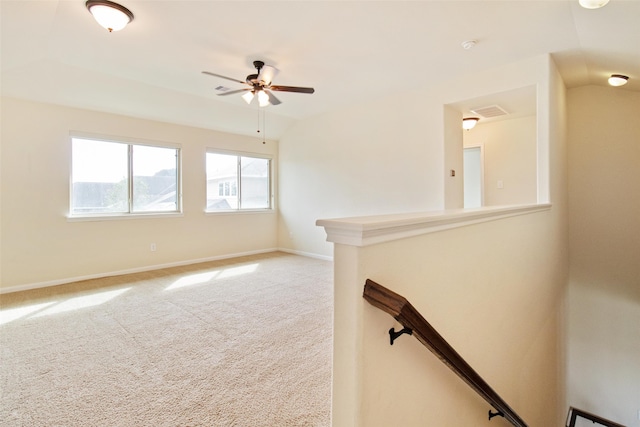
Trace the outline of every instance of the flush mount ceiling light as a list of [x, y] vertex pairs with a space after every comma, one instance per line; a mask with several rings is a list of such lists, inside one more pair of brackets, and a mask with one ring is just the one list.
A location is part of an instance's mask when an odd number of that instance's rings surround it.
[[606, 5], [609, 1], [610, 0], [579, 0], [579, 4], [584, 8], [589, 9], [597, 9], [602, 7]]
[[475, 126], [479, 120], [479, 118], [477, 117], [469, 117], [467, 118], [463, 118], [463, 123], [462, 125], [464, 130], [469, 130], [475, 127]]
[[86, 3], [86, 7], [100, 25], [108, 30], [109, 32], [118, 31], [122, 29], [130, 22], [134, 19], [133, 13], [123, 6], [107, 0], [88, 0]]
[[624, 75], [618, 74], [613, 74], [608, 78], [608, 83], [612, 86], [620, 86], [625, 85], [628, 81], [629, 77]]

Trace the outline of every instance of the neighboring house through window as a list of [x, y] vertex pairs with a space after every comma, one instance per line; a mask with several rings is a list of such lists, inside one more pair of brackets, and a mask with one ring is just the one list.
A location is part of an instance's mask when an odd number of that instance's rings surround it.
[[239, 210], [271, 209], [271, 159], [267, 157], [262, 157], [258, 155], [228, 152], [208, 151], [206, 157], [207, 189], [207, 205], [206, 210], [209, 212]]
[[219, 188], [219, 192], [218, 195], [221, 196], [237, 196], [237, 185], [236, 181], [229, 181], [225, 182], [221, 182], [218, 184]]

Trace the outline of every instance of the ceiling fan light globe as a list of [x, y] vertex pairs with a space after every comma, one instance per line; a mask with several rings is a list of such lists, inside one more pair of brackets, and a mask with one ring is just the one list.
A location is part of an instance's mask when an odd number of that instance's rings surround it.
[[249, 104], [251, 103], [254, 97], [254, 93], [251, 91], [250, 91], [241, 96], [242, 97], [248, 105]]
[[262, 90], [258, 92], [258, 98], [259, 106], [261, 107], [265, 107], [269, 105], [269, 98], [267, 94]]
[[258, 78], [260, 83], [265, 86], [270, 86], [274, 78], [278, 71], [276, 68], [268, 65], [264, 65], [260, 70]]

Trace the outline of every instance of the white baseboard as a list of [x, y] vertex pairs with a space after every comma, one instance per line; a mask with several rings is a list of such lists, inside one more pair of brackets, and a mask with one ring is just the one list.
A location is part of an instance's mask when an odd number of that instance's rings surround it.
[[[129, 269], [95, 274], [83, 276], [79, 276], [60, 279], [49, 281], [34, 283], [0, 288], [0, 294], [4, 294], [28, 290], [43, 288], [92, 279], [129, 274], [187, 265], [219, 260], [234, 258], [251, 255], [280, 251], [281, 250], [277, 248], [264, 249], [239, 253], [229, 254], [197, 259], [187, 260], [169, 263], [152, 265], [143, 267]], [[282, 250], [284, 252], [288, 251]]]
[[312, 253], [285, 248], [279, 248], [276, 250], [283, 252], [302, 256], [317, 259], [328, 261], [333, 261], [333, 257], [329, 256]]

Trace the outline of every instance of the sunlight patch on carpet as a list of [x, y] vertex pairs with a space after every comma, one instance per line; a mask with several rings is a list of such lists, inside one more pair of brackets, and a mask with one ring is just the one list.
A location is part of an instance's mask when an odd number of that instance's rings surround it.
[[259, 263], [255, 263], [246, 265], [207, 272], [188, 275], [182, 277], [175, 281], [164, 290], [173, 290], [190, 286], [206, 283], [214, 279], [221, 279], [234, 277], [255, 272], [259, 265]]
[[234, 277], [254, 272], [260, 264], [257, 263], [231, 268], [226, 269], [221, 272], [218, 278], [223, 278]]
[[12, 309], [0, 310], [0, 325], [4, 324], [31, 314], [50, 306], [57, 303], [55, 302], [49, 302], [45, 303], [37, 304]]
[[131, 288], [118, 289], [118, 290], [102, 292], [94, 294], [68, 299], [39, 312], [31, 317], [39, 317], [81, 309], [101, 305], [108, 301], [113, 299], [131, 289]]
[[189, 275], [181, 278], [177, 280], [172, 284], [164, 290], [172, 290], [194, 285], [208, 282], [217, 276], [221, 271], [213, 271], [209, 272]]

